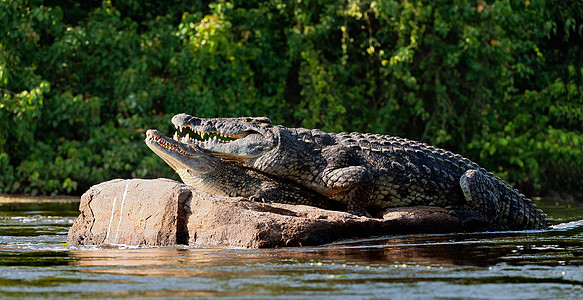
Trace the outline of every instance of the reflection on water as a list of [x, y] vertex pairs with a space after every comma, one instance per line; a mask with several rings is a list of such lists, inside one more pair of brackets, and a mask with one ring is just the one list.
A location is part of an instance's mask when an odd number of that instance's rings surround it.
[[271, 249], [193, 248], [183, 246], [166, 248], [123, 248], [73, 247], [65, 245], [67, 231], [77, 214], [75, 203], [68, 206], [0, 206], [0, 297], [51, 298], [102, 298], [149, 297], [172, 298], [186, 297], [269, 298], [343, 297], [352, 298], [432, 298], [437, 297], [484, 298], [579, 298], [583, 293], [583, 221], [583, 208], [571, 204], [554, 201], [555, 209], [544, 208], [557, 220], [574, 222], [558, 225], [555, 230], [543, 231], [434, 235], [415, 235], [353, 240], [317, 247]]

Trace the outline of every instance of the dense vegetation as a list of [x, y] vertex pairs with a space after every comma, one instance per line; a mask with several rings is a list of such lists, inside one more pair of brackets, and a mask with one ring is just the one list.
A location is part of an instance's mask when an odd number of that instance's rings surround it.
[[170, 169], [143, 144], [145, 130], [153, 127], [172, 135], [170, 117], [182, 111], [204, 117], [223, 116], [269, 116], [274, 123], [333, 131], [360, 131], [397, 135], [430, 143], [464, 155], [533, 194], [551, 190], [582, 193], [583, 169], [583, 2], [527, 0], [491, 1], [371, 1], [361, 0], [281, 1], [162, 1], [138, 0], [116, 1], [1, 0], [0, 13], [0, 193], [80, 193], [93, 184], [113, 178], [173, 176]]

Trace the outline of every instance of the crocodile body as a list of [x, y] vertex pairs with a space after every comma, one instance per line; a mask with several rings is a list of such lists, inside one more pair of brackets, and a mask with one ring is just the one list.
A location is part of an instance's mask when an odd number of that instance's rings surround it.
[[451, 207], [454, 214], [468, 208], [475, 213], [470, 218], [493, 224], [493, 228], [516, 230], [547, 228], [550, 224], [546, 215], [527, 198], [502, 180], [460, 155], [419, 142], [397, 137], [375, 134], [351, 133], [326, 133], [322, 131], [272, 125], [268, 118], [217, 118], [203, 119], [184, 114], [173, 116], [172, 120], [178, 129], [189, 128], [203, 137], [211, 132], [234, 140], [213, 139], [204, 141], [188, 140], [224, 159], [235, 161], [245, 166], [277, 177], [286, 179], [346, 205], [349, 211], [359, 214], [375, 214], [391, 207], [423, 205]]
[[279, 203], [309, 205], [326, 209], [345, 210], [342, 204], [330, 200], [308, 189], [302, 188], [283, 179], [276, 179], [252, 169], [245, 168], [236, 163], [224, 161], [208, 153], [196, 145], [183, 143], [178, 140], [171, 139], [156, 130], [147, 130], [145, 142], [147, 146], [177, 172], [183, 182], [202, 191], [222, 196], [248, 198], [252, 201], [278, 202]]

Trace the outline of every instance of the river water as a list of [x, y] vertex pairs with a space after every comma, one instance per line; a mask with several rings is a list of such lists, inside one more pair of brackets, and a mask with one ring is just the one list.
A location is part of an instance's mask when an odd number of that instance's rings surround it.
[[188, 297], [214, 298], [273, 299], [339, 298], [344, 299], [378, 298], [384, 299], [465, 298], [490, 299], [583, 299], [583, 207], [577, 202], [547, 200], [535, 202], [552, 216], [556, 228], [546, 231], [506, 232], [468, 234], [410, 235], [353, 240], [316, 247], [261, 249], [171, 247], [167, 248], [113, 248], [75, 247], [66, 245], [66, 234], [78, 214], [78, 202], [67, 201], [0, 203], [0, 298], [85, 298], [161, 298], [174, 299]]

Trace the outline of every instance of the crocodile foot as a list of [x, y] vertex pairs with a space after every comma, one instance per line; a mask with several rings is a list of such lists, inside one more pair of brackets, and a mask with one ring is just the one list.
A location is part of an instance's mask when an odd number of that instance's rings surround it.
[[269, 203], [274, 202], [273, 200], [269, 199], [268, 200], [265, 196], [259, 193], [254, 195], [253, 195], [248, 198], [251, 202]]
[[465, 231], [478, 231], [488, 229], [491, 227], [491, 223], [489, 219], [482, 213], [470, 207], [463, 205], [454, 205], [445, 207], [449, 212], [450, 215], [457, 217], [461, 221], [462, 227]]
[[373, 218], [364, 208], [357, 208], [359, 209], [349, 210], [348, 209], [348, 213], [350, 213], [360, 217], [364, 217]]

